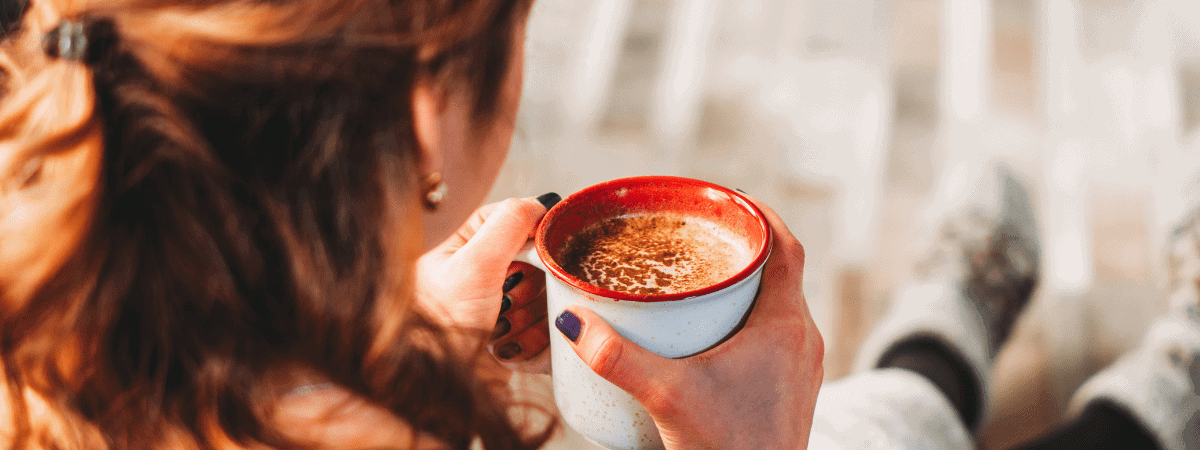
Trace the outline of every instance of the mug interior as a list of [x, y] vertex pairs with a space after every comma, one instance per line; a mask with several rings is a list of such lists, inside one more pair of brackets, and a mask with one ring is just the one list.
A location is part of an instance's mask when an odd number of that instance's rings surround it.
[[[677, 177], [659, 176], [648, 176], [612, 180], [586, 188], [564, 199], [547, 213], [538, 229], [536, 238], [538, 254], [553, 275], [580, 290], [611, 299], [651, 302], [676, 300], [712, 293], [733, 285], [752, 274], [765, 261], [770, 248], [770, 229], [761, 211], [742, 195], [732, 190], [704, 181]], [[706, 220], [721, 227], [747, 246], [751, 256], [750, 263], [722, 282], [699, 289], [669, 294], [635, 294], [601, 288], [571, 275], [559, 265], [558, 259], [571, 237], [577, 235], [592, 225], [612, 218], [655, 213], [663, 213]]]

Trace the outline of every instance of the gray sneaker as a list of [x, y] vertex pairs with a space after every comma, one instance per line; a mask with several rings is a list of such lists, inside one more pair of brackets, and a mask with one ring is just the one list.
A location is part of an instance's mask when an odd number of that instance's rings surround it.
[[1114, 364], [1092, 376], [1077, 390], [1070, 403], [1069, 416], [1075, 417], [1092, 402], [1106, 400], [1125, 410], [1150, 433], [1164, 450], [1200, 450], [1200, 396], [1197, 391], [1200, 380], [1200, 317], [1184, 317], [1179, 310], [1174, 310], [1154, 322], [1138, 347], [1122, 356]]
[[914, 279], [899, 287], [891, 296], [889, 308], [861, 345], [854, 365], [855, 371], [875, 370], [889, 350], [898, 344], [913, 339], [931, 339], [942, 344], [966, 365], [978, 381], [976, 396], [981, 401], [978, 418], [986, 414], [987, 387], [990, 382], [992, 362], [997, 350], [1008, 336], [1015, 321], [1029, 301], [1037, 282], [1039, 262], [1037, 227], [1028, 193], [1006, 167], [990, 166], [977, 179], [961, 178], [973, 182], [962, 192], [966, 205], [939, 204], [942, 218], [929, 253], [919, 264]]
[[1039, 277], [1040, 252], [1037, 224], [1029, 193], [1006, 166], [994, 166], [993, 187], [978, 194], [996, 196], [951, 213], [942, 223], [936, 240], [927, 256], [918, 263], [916, 277], [926, 279], [948, 276], [962, 281], [961, 286], [966, 296], [978, 306], [987, 332], [990, 352], [993, 357], [1007, 339], [1017, 319], [1031, 298]]
[[1093, 401], [1107, 400], [1129, 412], [1155, 439], [1164, 450], [1200, 450], [1200, 284], [1200, 208], [1183, 219], [1173, 232], [1168, 242], [1168, 279], [1171, 292], [1171, 305], [1168, 312], [1154, 321], [1138, 346], [1124, 355], [1110, 366], [1091, 377], [1077, 390], [1070, 403], [1071, 416], [1077, 415]]

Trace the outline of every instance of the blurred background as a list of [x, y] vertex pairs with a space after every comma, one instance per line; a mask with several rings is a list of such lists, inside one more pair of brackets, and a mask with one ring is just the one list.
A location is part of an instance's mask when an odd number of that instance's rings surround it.
[[[524, 98], [512, 152], [491, 197], [531, 196], [554, 190], [564, 195], [606, 179], [660, 173], [693, 177], [744, 190], [776, 209], [807, 248], [805, 294], [827, 345], [826, 380], [845, 376], [859, 344], [884, 309], [889, 292], [908, 278], [922, 249], [917, 243], [934, 227], [930, 214], [949, 193], [938, 190], [955, 162], [983, 157], [1003, 160], [1018, 171], [1035, 194], [1043, 240], [1042, 284], [996, 364], [991, 415], [978, 437], [981, 449], [1001, 449], [1031, 438], [1062, 422], [1066, 403], [1080, 383], [1137, 343], [1152, 318], [1164, 311], [1162, 248], [1166, 232], [1194, 196], [1200, 160], [1200, 2], [1193, 0], [537, 0], [529, 23]], [[551, 449], [595, 448], [567, 430]]]

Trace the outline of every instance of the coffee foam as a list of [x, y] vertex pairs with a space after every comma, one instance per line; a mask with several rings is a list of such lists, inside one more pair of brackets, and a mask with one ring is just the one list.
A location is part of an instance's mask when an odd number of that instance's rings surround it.
[[605, 289], [643, 295], [675, 294], [699, 289], [717, 284], [731, 277], [748, 265], [752, 259], [751, 250], [744, 239], [711, 221], [671, 214], [647, 214], [611, 218], [593, 225], [568, 239], [557, 259], [566, 271], [577, 278]]

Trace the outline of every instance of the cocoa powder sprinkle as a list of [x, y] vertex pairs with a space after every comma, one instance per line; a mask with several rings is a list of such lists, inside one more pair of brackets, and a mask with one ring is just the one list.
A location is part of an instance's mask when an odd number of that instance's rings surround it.
[[671, 294], [699, 289], [725, 280], [749, 262], [738, 250], [696, 220], [666, 215], [643, 215], [612, 218], [595, 224], [568, 239], [556, 259], [569, 274], [601, 288], [641, 295]]

